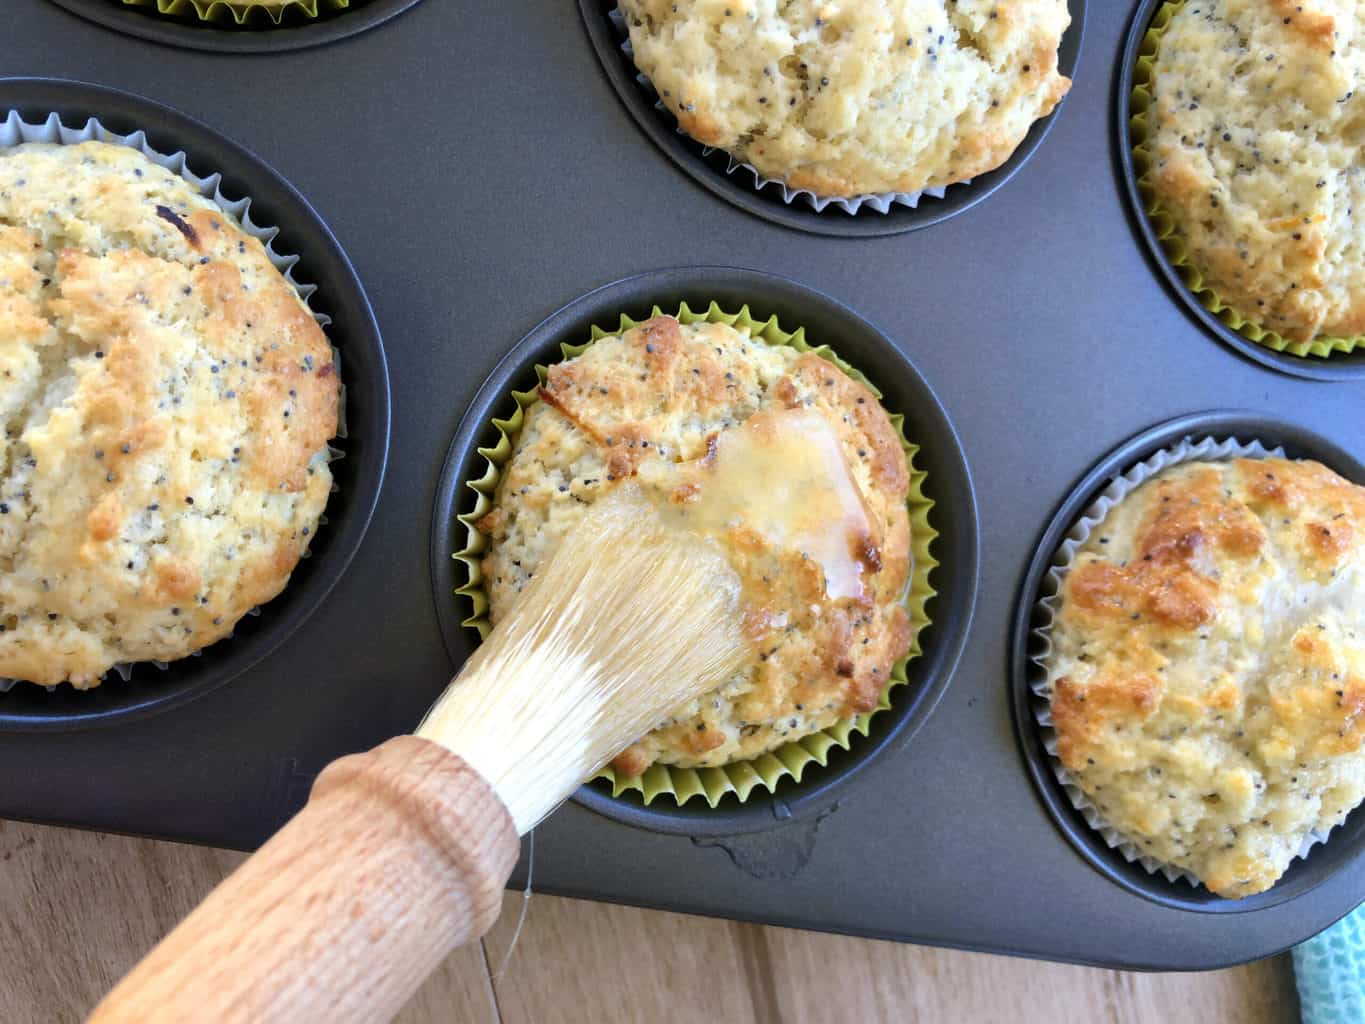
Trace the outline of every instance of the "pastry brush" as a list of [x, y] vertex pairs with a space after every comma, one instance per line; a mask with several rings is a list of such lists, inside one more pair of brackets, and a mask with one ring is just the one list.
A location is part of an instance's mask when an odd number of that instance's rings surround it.
[[666, 525], [644, 499], [621, 494], [596, 506], [529, 583], [508, 616], [496, 626], [427, 715], [417, 732], [334, 762], [318, 776], [306, 806], [147, 955], [94, 1010], [93, 1021], [366, 1022], [391, 1018], [454, 946], [482, 935], [493, 923], [524, 835], [601, 766], [683, 704], [739, 668], [744, 658], [738, 611], [739, 581], [718, 549]]

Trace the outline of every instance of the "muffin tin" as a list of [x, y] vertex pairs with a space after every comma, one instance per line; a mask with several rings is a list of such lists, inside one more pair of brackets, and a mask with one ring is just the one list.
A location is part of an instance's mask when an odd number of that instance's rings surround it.
[[[659, 820], [597, 814], [591, 789], [538, 829], [534, 885], [541, 891], [796, 926], [1130, 968], [1208, 968], [1263, 956], [1306, 938], [1351, 909], [1365, 890], [1357, 815], [1303, 863], [1322, 878], [1239, 913], [1201, 913], [1139, 894], [1077, 848], [1034, 784], [1014, 727], [1009, 673], [1012, 612], [1044, 526], [1103, 454], [1152, 426], [1205, 408], [1236, 408], [1333, 441], [1350, 460], [1365, 461], [1360, 384], [1311, 381], [1276, 372], [1223, 346], [1180, 304], [1150, 259], [1125, 194], [1112, 106], [1133, 6], [1090, 5], [1086, 27], [1087, 58], [1044, 143], [972, 213], [891, 238], [833, 239], [759, 220], [682, 176], [621, 105], [570, 5], [541, 0], [497, 7], [420, 3], [382, 28], [325, 47], [258, 57], [205, 54], [112, 32], [43, 0], [17, 0], [0, 53], [14, 72], [88, 78], [169, 103], [267, 158], [321, 213], [353, 260], [384, 331], [394, 397], [393, 460], [364, 546], [317, 611], [255, 668], [170, 712], [97, 730], [4, 733], [0, 755], [0, 815], [243, 847], [256, 846], [304, 802], [313, 775], [332, 759], [413, 727], [471, 641], [442, 642], [447, 595], [433, 595], [433, 505], [451, 500], [440, 471], [454, 436], [462, 453], [498, 381], [522, 374], [524, 358], [590, 321], [727, 283], [716, 264], [756, 267], [801, 284], [735, 273], [728, 295], [866, 340], [828, 339], [921, 424], [940, 423], [933, 404], [910, 409], [932, 387], [970, 470], [979, 525], [979, 587], [971, 619], [936, 606], [926, 645], [944, 664], [881, 745], [781, 793], [794, 817], [742, 835], [749, 822], [725, 818], [725, 836]], [[6, 104], [58, 108], [51, 84], [5, 82]], [[956, 459], [943, 433], [912, 438], [938, 461]], [[152, 128], [161, 149], [188, 123], [167, 113]], [[685, 269], [623, 283], [592, 296], [593, 288], [662, 266]], [[363, 379], [354, 359], [342, 363], [352, 400]], [[587, 294], [586, 304], [536, 330], [557, 308]], [[283, 191], [270, 212], [292, 240]], [[309, 247], [298, 243], [310, 275], [325, 285]]]
[[[936, 224], [977, 204], [1009, 180], [1040, 145], [1066, 102], [1065, 98], [1052, 115], [1035, 123], [1010, 158], [1000, 167], [968, 183], [950, 185], [939, 195], [924, 193], [915, 207], [894, 203], [883, 213], [866, 204], [852, 215], [833, 203], [818, 211], [802, 195], [785, 202], [780, 184], [770, 182], [759, 188], [754, 172], [741, 168], [726, 172], [731, 159], [722, 151], [703, 146], [681, 133], [672, 114], [661, 107], [658, 95], [634, 65], [625, 47], [628, 37], [617, 0], [578, 0], [583, 22], [606, 75], [633, 118], [662, 151], [687, 175], [725, 200], [753, 214], [790, 228], [841, 237], [864, 237], [897, 234]], [[1084, 31], [1086, 0], [1070, 0], [1071, 22], [1058, 51], [1059, 71], [1074, 80]]]

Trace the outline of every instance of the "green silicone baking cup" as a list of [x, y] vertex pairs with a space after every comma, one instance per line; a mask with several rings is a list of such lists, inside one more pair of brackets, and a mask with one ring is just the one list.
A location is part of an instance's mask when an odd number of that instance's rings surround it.
[[[907, 683], [906, 664], [921, 653], [919, 637], [929, 622], [925, 605], [935, 593], [928, 578], [937, 564], [930, 549], [937, 532], [928, 521], [933, 502], [923, 492], [925, 473], [913, 465], [918, 447], [905, 439], [902, 415], [889, 416], [900, 437], [910, 471], [908, 505], [911, 536], [911, 578], [906, 601], [914, 632], [911, 650], [894, 665], [875, 709], [789, 743], [761, 756], [718, 767], [687, 769], [655, 764], [639, 776], [621, 777], [608, 766], [597, 777], [610, 783], [614, 796], [637, 791], [647, 805], [663, 794], [671, 795], [679, 805], [700, 797], [713, 808], [731, 792], [742, 802], [757, 788], [772, 792], [783, 778], [790, 777], [799, 783], [809, 764], [826, 765], [833, 748], [850, 749], [853, 734], [866, 736], [874, 717], [891, 706], [892, 690]], [[480, 565], [488, 540], [474, 525], [490, 508], [502, 467], [510, 457], [527, 409], [538, 400], [538, 388], [511, 393], [516, 407], [508, 418], [492, 420], [499, 436], [495, 445], [478, 449], [486, 464], [481, 478], [466, 483], [476, 494], [474, 511], [457, 517], [466, 530], [466, 546], [454, 556], [468, 571], [468, 581], [455, 592], [472, 603], [472, 612], [462, 623], [485, 637], [491, 627]], [[685, 302], [674, 315], [682, 323], [721, 323], [750, 331], [750, 336], [771, 345], [788, 345], [803, 353], [812, 351], [871, 389], [880, 401], [882, 393], [827, 346], [811, 347], [801, 327], [792, 333], [781, 329], [775, 316], [761, 322], [752, 318], [746, 305], [736, 313], [726, 313], [714, 302], [703, 312], [694, 312]], [[564, 360], [578, 356], [602, 337], [617, 335], [642, 323], [622, 314], [618, 328], [609, 332], [593, 325], [590, 341], [582, 344], [560, 344]], [[549, 367], [536, 365], [538, 384], [544, 384]], [[651, 315], [664, 315], [657, 306]]]
[[1151, 149], [1153, 134], [1149, 119], [1154, 101], [1153, 86], [1156, 60], [1161, 40], [1173, 16], [1188, 0], [1169, 0], [1157, 9], [1140, 46], [1133, 72], [1133, 88], [1130, 94], [1129, 135], [1137, 187], [1147, 216], [1153, 227], [1166, 257], [1201, 304], [1227, 326], [1252, 341], [1275, 351], [1301, 357], [1327, 357], [1334, 352], [1349, 353], [1365, 342], [1365, 336], [1344, 338], [1322, 336], [1306, 341], [1289, 339], [1246, 318], [1223, 300], [1191, 262], [1173, 216], [1159, 203], [1151, 178], [1155, 162]]
[[180, 17], [194, 17], [207, 23], [222, 24], [230, 23], [243, 28], [274, 28], [291, 21], [296, 22], [315, 19], [321, 14], [345, 10], [352, 6], [352, 0], [288, 0], [284, 3], [272, 4], [223, 0], [121, 0], [126, 6], [155, 7], [159, 14]]

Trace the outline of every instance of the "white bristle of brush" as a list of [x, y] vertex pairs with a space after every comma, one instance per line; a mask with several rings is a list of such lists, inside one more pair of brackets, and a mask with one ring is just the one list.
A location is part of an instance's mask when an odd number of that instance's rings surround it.
[[674, 709], [724, 681], [746, 658], [738, 614], [739, 581], [721, 553], [705, 541], [666, 527], [646, 501], [627, 492], [598, 503], [541, 569], [430, 711], [416, 733], [457, 753], [481, 774], [506, 805], [520, 834], [525, 834], [608, 761], [665, 719]]

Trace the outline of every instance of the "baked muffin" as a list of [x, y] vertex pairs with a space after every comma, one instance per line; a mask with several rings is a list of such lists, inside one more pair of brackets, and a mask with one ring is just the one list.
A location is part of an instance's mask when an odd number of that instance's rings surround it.
[[1365, 183], [1358, 171], [1365, 92], [1360, 89], [1365, 63], [1359, 35], [1365, 23], [1365, 7], [1312, 0], [1201, 0], [1181, 5], [1162, 36], [1154, 67], [1150, 181], [1158, 204], [1171, 216], [1190, 263], [1219, 297], [1250, 322], [1295, 341], [1365, 334], [1365, 235], [1353, 210], [1365, 209]]
[[[904, 602], [910, 573], [909, 474], [900, 436], [871, 391], [819, 355], [751, 339], [747, 331], [712, 322], [683, 325], [671, 317], [657, 317], [625, 333], [602, 338], [577, 357], [551, 367], [539, 400], [530, 406], [498, 484], [492, 508], [476, 525], [491, 544], [482, 566], [494, 624], [507, 614], [525, 584], [595, 502], [620, 486], [639, 487], [666, 512], [684, 516], [711, 510], [694, 528], [719, 542], [742, 582], [743, 627], [754, 657], [746, 669], [675, 713], [613, 763], [617, 771], [629, 777], [656, 763], [684, 768], [716, 766], [754, 757], [876, 706], [893, 666], [910, 649], [914, 631]], [[798, 524], [787, 537], [763, 530], [755, 510], [781, 501], [778, 463], [799, 461], [815, 487], [834, 479], [842, 499], [821, 521]], [[755, 477], [744, 495], [715, 494], [708, 474], [711, 464], [765, 449], [786, 453], [753, 462]]]
[[69, 146], [27, 144], [0, 151], [0, 414], [5, 421], [0, 504], [0, 677], [93, 687], [115, 663], [178, 659], [228, 635], [242, 615], [280, 593], [315, 529], [331, 488], [326, 444], [338, 425], [338, 382], [328, 341], [294, 290], [271, 263], [262, 245], [183, 180], [128, 147], [89, 143]]
[[1315, 462], [1270, 459], [1185, 463], [1161, 472], [1122, 499], [1081, 547], [1065, 579], [1048, 662], [1051, 708], [1061, 761], [1104, 819], [1145, 855], [1189, 871], [1220, 897], [1237, 898], [1264, 891], [1282, 875], [1308, 837], [1341, 823], [1365, 792], [1365, 491]]
[[922, 190], [974, 178], [1005, 163], [1036, 120], [1049, 114], [1071, 85], [1057, 70], [1059, 42], [1070, 20], [1065, 0], [861, 0], [798, 0], [781, 4], [742, 0], [621, 0], [636, 62], [685, 131], [700, 143], [726, 150], [764, 176], [827, 198]]

